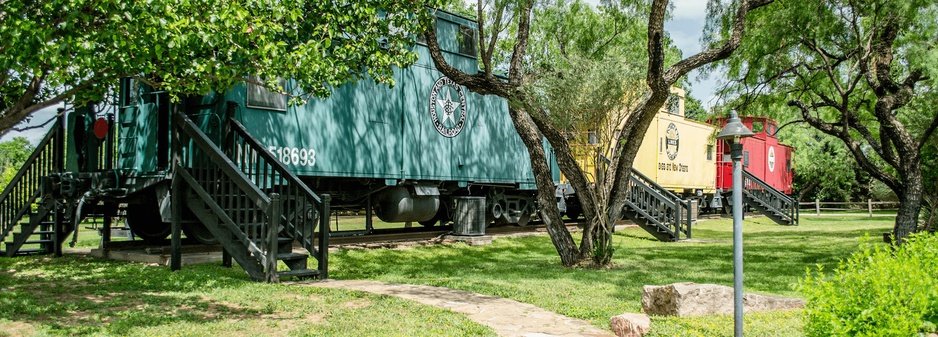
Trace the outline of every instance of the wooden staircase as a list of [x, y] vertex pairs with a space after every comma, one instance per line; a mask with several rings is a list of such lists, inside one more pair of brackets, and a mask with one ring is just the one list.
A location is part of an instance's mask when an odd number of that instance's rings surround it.
[[9, 257], [34, 254], [52, 254], [61, 255], [61, 244], [73, 229], [65, 223], [64, 215], [57, 210], [55, 201], [50, 197], [51, 184], [50, 175], [62, 172], [64, 167], [64, 121], [60, 118], [51, 128], [39, 143], [37, 147], [0, 195], [0, 240], [4, 240], [0, 256]]
[[[171, 264], [174, 270], [180, 267], [179, 246], [183, 207], [187, 208], [212, 234], [224, 248], [225, 254], [238, 263], [254, 280], [272, 282], [288, 277], [307, 278], [311, 277], [328, 278], [328, 239], [329, 195], [319, 197], [278, 161], [275, 156], [252, 137], [239, 122], [228, 119], [222, 147], [215, 144], [185, 115], [177, 112], [174, 116], [173, 149], [173, 253]], [[306, 264], [310, 255], [318, 261], [316, 268], [311, 268]], [[285, 270], [278, 270], [278, 262], [284, 262]], [[303, 250], [297, 251], [295, 245]]]
[[743, 192], [744, 202], [780, 225], [793, 226], [798, 225], [800, 213], [797, 201], [774, 188], [772, 186], [758, 178], [747, 171], [743, 170]]
[[682, 235], [685, 240], [691, 237], [691, 229], [693, 220], [690, 215], [690, 202], [681, 199], [675, 194], [665, 189], [633, 168], [630, 179], [629, 194], [624, 212], [625, 216], [659, 240], [664, 241], [675, 241], [680, 240]]

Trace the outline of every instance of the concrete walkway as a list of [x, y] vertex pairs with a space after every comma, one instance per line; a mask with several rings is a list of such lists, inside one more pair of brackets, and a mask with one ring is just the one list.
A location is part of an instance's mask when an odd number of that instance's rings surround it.
[[324, 281], [308, 281], [292, 283], [299, 285], [354, 290], [402, 298], [464, 314], [471, 320], [488, 326], [495, 330], [500, 336], [511, 337], [584, 336], [614, 336], [609, 332], [595, 327], [584, 321], [557, 314], [532, 305], [508, 299], [439, 287], [417, 285], [397, 284], [357, 280], [328, 280]]

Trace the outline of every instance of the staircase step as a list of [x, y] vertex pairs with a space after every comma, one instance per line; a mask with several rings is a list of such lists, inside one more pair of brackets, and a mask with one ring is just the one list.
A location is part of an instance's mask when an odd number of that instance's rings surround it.
[[[9, 256], [23, 256], [39, 254], [44, 253], [49, 253], [42, 248], [21, 248]], [[0, 256], [7, 256], [8, 249], [0, 252]]]
[[280, 271], [276, 272], [280, 278], [295, 277], [300, 278], [315, 277], [320, 275], [320, 271], [313, 269], [296, 269], [298, 270]]
[[[28, 240], [24, 242], [23, 241], [23, 245], [36, 244], [42, 244], [51, 243], [54, 241], [50, 239], [51, 240]], [[11, 242], [4, 242], [7, 246], [11, 246], [15, 243]]]
[[[54, 222], [41, 222], [35, 229], [39, 229], [44, 226], [48, 226], [48, 228], [52, 228], [53, 225], [54, 227]], [[31, 227], [28, 223], [21, 223], [19, 232], [23, 232], [27, 230]]]
[[[291, 243], [293, 240], [292, 238], [286, 237], [278, 237], [278, 243], [281, 244]], [[252, 240], [255, 244], [259, 244], [265, 242], [265, 240], [259, 239], [252, 239]]]
[[276, 259], [282, 261], [300, 260], [304, 260], [309, 258], [309, 254], [299, 253], [281, 253], [276, 255]]

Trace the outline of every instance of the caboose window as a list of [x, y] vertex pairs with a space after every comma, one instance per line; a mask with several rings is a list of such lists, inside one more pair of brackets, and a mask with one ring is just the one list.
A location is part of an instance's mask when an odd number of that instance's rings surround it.
[[459, 53], [475, 57], [477, 52], [476, 48], [477, 42], [475, 34], [475, 30], [468, 26], [460, 25], [459, 28]]
[[707, 153], [706, 151], [707, 160], [713, 160], [713, 154], [714, 146], [712, 145], [707, 145]]
[[762, 122], [753, 122], [752, 125], [752, 132], [755, 133], [759, 133], [763, 131], [764, 130], [764, 126]]
[[791, 159], [789, 158], [787, 159], [786, 160], [786, 172], [791, 172]]
[[[246, 83], [246, 102], [247, 107], [280, 111], [286, 111], [287, 105], [286, 96], [280, 93], [271, 91], [263, 86], [250, 83]], [[283, 79], [279, 79], [279, 84], [281, 88], [285, 88], [287, 82]], [[260, 80], [256, 77], [252, 77], [252, 79], [259, 82]]]
[[744, 151], [743, 156], [743, 165], [744, 167], [748, 167], [749, 165], [749, 151]]

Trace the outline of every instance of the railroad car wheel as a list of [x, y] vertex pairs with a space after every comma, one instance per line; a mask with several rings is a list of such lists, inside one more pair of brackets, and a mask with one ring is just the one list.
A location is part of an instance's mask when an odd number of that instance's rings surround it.
[[126, 211], [126, 216], [125, 221], [134, 235], [149, 243], [158, 243], [168, 237], [171, 232], [171, 227], [169, 223], [162, 222], [161, 216], [157, 207], [146, 204], [128, 204]]
[[527, 226], [531, 219], [531, 214], [526, 212], [523, 212], [520, 216], [518, 220], [516, 225], [522, 227]]
[[568, 211], [566, 214], [569, 220], [575, 220], [581, 216], [581, 211], [577, 210], [575, 211]]
[[182, 230], [185, 234], [187, 238], [192, 238], [203, 244], [208, 244], [210, 245], [219, 243], [218, 239], [206, 228], [204, 224], [198, 221], [191, 221], [182, 223]]

